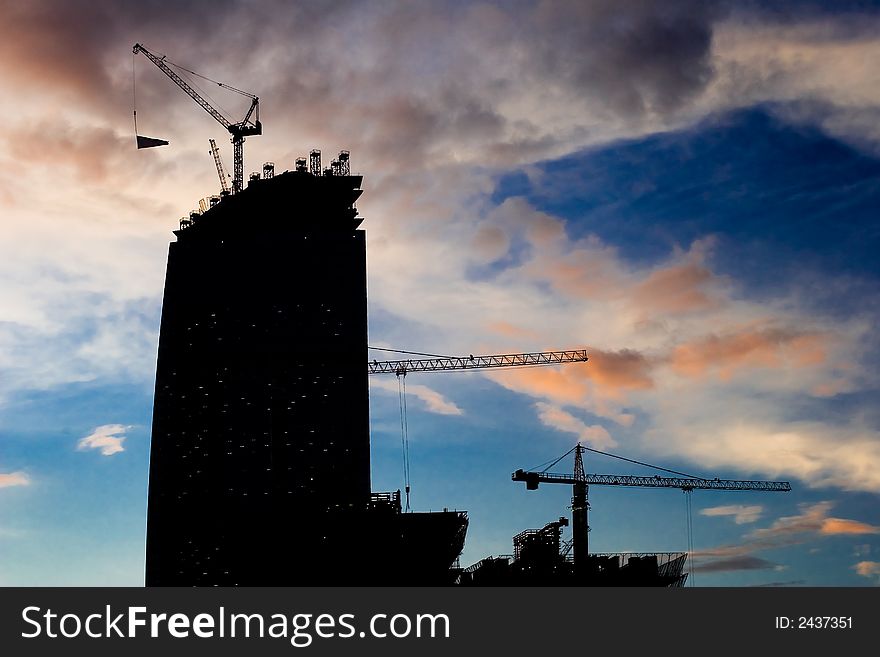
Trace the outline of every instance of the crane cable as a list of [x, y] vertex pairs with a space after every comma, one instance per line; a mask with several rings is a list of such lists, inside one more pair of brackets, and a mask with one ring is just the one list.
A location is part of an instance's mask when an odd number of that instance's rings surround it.
[[[631, 459], [621, 456], [591, 448], [584, 445], [583, 449], [587, 451], [617, 459], [642, 466], [693, 479], [706, 480], [705, 478], [673, 470], [652, 464]], [[531, 469], [540, 472], [545, 472], [575, 450], [577, 445], [558, 458], [554, 460]]]
[[585, 450], [595, 453], [636, 464], [677, 475], [695, 479], [705, 480], [705, 478], [672, 470], [655, 465], [631, 459], [617, 455], [605, 452], [584, 446]]
[[439, 358], [454, 358], [456, 357], [429, 353], [405, 350], [379, 347], [368, 346], [369, 350], [383, 351], [397, 353], [423, 356]]
[[530, 469], [539, 472], [545, 472], [548, 470], [576, 449], [577, 445], [564, 454], [556, 459], [545, 463]]
[[133, 102], [133, 109], [134, 127], [135, 137], [138, 133], [137, 126], [136, 97], [136, 78], [135, 71], [136, 61], [135, 63], [136, 56], [134, 52], [132, 54], [132, 80]]
[[163, 56], [166, 64], [185, 73], [178, 73], [183, 78], [203, 96], [210, 100], [221, 115], [223, 115], [229, 123], [234, 123], [231, 112], [224, 107], [220, 102], [194, 80], [187, 75], [188, 73], [216, 84], [221, 87], [230, 89], [240, 94], [253, 97], [250, 94], [211, 79], [199, 74], [171, 61]]
[[[255, 98], [254, 95], [236, 88], [224, 83], [214, 80], [173, 62], [163, 53], [156, 51], [155, 54], [162, 56], [162, 60], [168, 65], [174, 68], [205, 80], [221, 87], [251, 98]], [[233, 123], [232, 119], [230, 119], [231, 113], [225, 108], [221, 104], [196, 82], [185, 74], [181, 74], [181, 78], [188, 78], [186, 82], [193, 87], [204, 96], [211, 100], [220, 114], [224, 115], [227, 121]], [[136, 54], [132, 52], [132, 61], [133, 79]], [[136, 111], [135, 113], [135, 128], [136, 126]]]
[[687, 541], [688, 585], [694, 587], [694, 572], [693, 555], [694, 551], [693, 526], [692, 489], [683, 489], [685, 496], [687, 534]]
[[406, 398], [406, 383], [405, 385], [406, 372], [397, 375], [398, 385], [400, 415], [401, 431], [401, 438], [403, 461], [404, 482], [405, 490], [405, 511], [410, 511], [410, 468], [409, 455], [408, 432], [408, 424]]
[[168, 64], [202, 79], [226, 89], [251, 98], [256, 98], [253, 94], [236, 88], [230, 85], [210, 78], [187, 68], [177, 63], [173, 62], [163, 55], [164, 60]]

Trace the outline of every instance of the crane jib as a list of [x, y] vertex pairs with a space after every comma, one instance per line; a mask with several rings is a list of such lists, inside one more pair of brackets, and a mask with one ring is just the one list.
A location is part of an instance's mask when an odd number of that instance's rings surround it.
[[588, 485], [600, 485], [656, 488], [656, 487], [679, 488], [685, 490], [748, 490], [774, 492], [791, 492], [790, 482], [780, 481], [705, 479], [691, 478], [678, 478], [655, 476], [609, 475], [597, 474], [586, 474], [583, 479], [570, 474], [536, 472], [517, 470], [511, 477], [513, 481], [525, 481], [528, 489], [536, 489], [539, 483], [552, 483], [573, 484], [582, 482]]
[[411, 372], [445, 371], [450, 370], [475, 369], [548, 365], [588, 361], [586, 350], [570, 350], [566, 351], [543, 352], [457, 357], [447, 357], [386, 361], [368, 361], [368, 373], [373, 374], [383, 373], [404, 374]]

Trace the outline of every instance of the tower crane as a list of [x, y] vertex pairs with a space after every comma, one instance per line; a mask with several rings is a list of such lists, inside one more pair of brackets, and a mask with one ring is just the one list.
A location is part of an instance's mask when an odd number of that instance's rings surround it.
[[220, 180], [221, 189], [224, 194], [229, 194], [230, 191], [227, 179], [227, 175], [224, 169], [218, 148], [214, 139], [212, 137], [209, 141], [211, 148], [211, 153], [213, 157], [218, 175]]
[[258, 135], [262, 134], [262, 125], [259, 118], [259, 98], [252, 94], [223, 83], [210, 80], [223, 88], [245, 96], [251, 99], [251, 105], [243, 119], [234, 123], [210, 103], [168, 65], [165, 56], [158, 56], [138, 43], [133, 46], [133, 54], [142, 53], [179, 87], [229, 132], [232, 136], [234, 169], [232, 193], [236, 194], [243, 189], [243, 144], [247, 136]]
[[408, 444], [408, 425], [407, 421], [405, 377], [408, 372], [426, 372], [542, 366], [588, 361], [586, 349], [574, 350], [505, 354], [458, 357], [442, 356], [397, 350], [381, 349], [387, 351], [393, 351], [431, 357], [418, 359], [383, 361], [374, 360], [368, 363], [368, 374], [394, 373], [397, 377], [400, 406], [401, 435], [404, 469], [404, 484], [406, 500], [406, 510], [410, 509], [410, 487]]
[[574, 474], [560, 474], [543, 471], [528, 471], [519, 469], [512, 473], [512, 480], [525, 482], [527, 490], [537, 490], [540, 483], [555, 483], [571, 485], [573, 489], [572, 504], [573, 557], [576, 577], [584, 577], [587, 571], [588, 547], [588, 485], [595, 485], [653, 488], [679, 488], [688, 493], [695, 489], [774, 492], [790, 492], [790, 482], [780, 481], [708, 479], [684, 475], [663, 468], [659, 469], [683, 476], [675, 477], [585, 474], [582, 453], [589, 451], [636, 463], [640, 465], [650, 465], [596, 450], [577, 444], [573, 449], [557, 459], [547, 467], [551, 467], [573, 451], [575, 452]]

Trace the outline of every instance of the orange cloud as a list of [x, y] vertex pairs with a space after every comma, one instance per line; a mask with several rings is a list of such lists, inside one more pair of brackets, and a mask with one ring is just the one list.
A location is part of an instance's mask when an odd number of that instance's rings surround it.
[[827, 356], [826, 351], [825, 339], [821, 335], [813, 333], [809, 333], [800, 335], [790, 340], [787, 346], [788, 356], [793, 359], [795, 364], [799, 366], [812, 366], [819, 365], [825, 362]]
[[619, 296], [627, 285], [614, 259], [613, 251], [607, 248], [596, 248], [598, 244], [591, 244], [593, 248], [576, 250], [566, 255], [545, 256], [535, 259], [527, 268], [527, 272], [539, 280], [547, 281], [555, 290], [570, 298], [579, 299], [607, 299]]
[[871, 577], [880, 577], [880, 562], [868, 561], [861, 561], [856, 564], [853, 567], [859, 575], [870, 578]]
[[590, 360], [587, 368], [582, 369], [584, 375], [600, 387], [610, 392], [614, 392], [630, 389], [645, 389], [654, 387], [654, 383], [650, 375], [651, 369], [655, 366], [655, 362], [638, 351], [627, 349], [616, 351], [604, 351], [592, 349], [587, 349]]
[[683, 313], [706, 309], [717, 305], [717, 301], [713, 300], [704, 289], [714, 278], [712, 273], [702, 265], [692, 263], [670, 267], [653, 272], [646, 280], [635, 287], [631, 294], [631, 302], [647, 313], [651, 312], [674, 313]]
[[578, 404], [588, 396], [589, 387], [583, 375], [576, 375], [572, 373], [572, 369], [582, 369], [591, 365], [587, 363], [582, 366], [568, 366], [562, 369], [540, 368], [533, 368], [492, 372], [491, 377], [509, 389], [538, 397], [548, 398], [560, 403], [574, 405]]
[[815, 385], [809, 392], [816, 397], [832, 397], [844, 392], [852, 390], [852, 383], [846, 379], [835, 379]]
[[93, 2], [86, 11], [71, 5], [41, 2], [13, 3], [6, 2], [0, 12], [0, 69], [20, 87], [66, 92], [96, 106], [122, 106], [122, 101], [107, 92], [112, 86], [102, 61], [109, 28], [113, 22], [112, 7]]
[[880, 533], [880, 527], [875, 526], [852, 520], [837, 518], [828, 518], [821, 524], [820, 533], [824, 535], [831, 535], [842, 534], [851, 535], [874, 534]]
[[538, 333], [512, 324], [505, 321], [495, 321], [487, 324], [486, 328], [492, 332], [506, 337], [515, 338], [525, 338], [534, 339], [539, 337]]
[[15, 471], [17, 472], [5, 473], [0, 473], [0, 488], [30, 485], [30, 479], [23, 471]]
[[63, 123], [42, 122], [14, 131], [7, 139], [10, 152], [19, 163], [36, 164], [53, 166], [64, 165], [72, 167], [80, 180], [93, 183], [104, 181], [113, 167], [119, 164], [120, 154], [134, 151], [133, 140], [122, 138], [108, 128], [88, 127], [74, 128]]
[[472, 245], [476, 253], [487, 262], [495, 261], [506, 253], [509, 246], [509, 239], [502, 229], [496, 226], [482, 226], [476, 233], [472, 240]]
[[729, 545], [698, 551], [697, 555], [706, 557], [725, 558], [747, 555], [753, 552], [802, 544], [818, 536], [875, 534], [880, 532], [880, 527], [848, 519], [834, 518], [827, 515], [833, 505], [829, 500], [810, 505], [800, 504], [801, 514], [779, 518], [768, 527], [754, 530], [744, 536], [746, 542], [736, 545]]
[[654, 383], [649, 373], [656, 363], [636, 350], [605, 351], [588, 348], [589, 363], [560, 369], [534, 368], [493, 373], [499, 381], [511, 388], [537, 396], [551, 398], [563, 403], [574, 404], [595, 392], [606, 398], [619, 398], [622, 392], [627, 390], [652, 388]]
[[565, 237], [565, 231], [563, 222], [549, 215], [538, 212], [533, 212], [528, 226], [527, 233], [528, 238], [531, 243], [538, 247], [545, 247], [560, 240]]
[[703, 376], [708, 370], [715, 370], [722, 379], [729, 379], [737, 369], [748, 367], [776, 368], [788, 364], [802, 367], [820, 364], [826, 359], [825, 338], [817, 333], [799, 333], [778, 329], [747, 330], [720, 336], [714, 335], [695, 341], [678, 345], [671, 354], [670, 362], [674, 371], [680, 375], [694, 378]]
[[625, 426], [631, 425], [635, 417], [614, 407], [623, 397], [626, 391], [650, 388], [655, 386], [650, 372], [656, 362], [635, 350], [604, 351], [587, 348], [590, 360], [586, 363], [570, 365], [563, 368], [529, 368], [490, 372], [488, 376], [510, 390], [545, 399], [560, 405], [566, 405], [581, 408]]

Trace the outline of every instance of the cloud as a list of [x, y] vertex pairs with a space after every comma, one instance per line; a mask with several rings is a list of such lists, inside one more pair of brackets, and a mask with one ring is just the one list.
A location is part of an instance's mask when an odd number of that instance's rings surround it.
[[792, 104], [781, 110], [790, 118], [821, 125], [830, 133], [862, 146], [869, 145], [877, 146], [880, 133], [877, 128], [878, 97], [873, 70], [863, 64], [880, 55], [880, 40], [876, 38], [879, 19], [875, 11], [843, 12], [839, 15], [805, 15], [799, 20], [781, 20], [775, 15], [758, 12], [738, 12], [715, 25], [713, 45], [713, 62], [716, 74], [699, 104], [738, 104], [746, 106], [769, 101]]
[[567, 82], [589, 94], [603, 99], [608, 110], [633, 115], [670, 112], [703, 89], [712, 77], [711, 49], [713, 20], [720, 14], [720, 4], [688, 1], [658, 5], [642, 2], [623, 3], [600, 1], [587, 3], [540, 2], [535, 11], [538, 34], [552, 34], [556, 37], [535, 50], [536, 64], [541, 74]]
[[834, 535], [841, 534], [854, 535], [873, 534], [880, 533], [880, 528], [861, 522], [827, 516], [834, 504], [828, 500], [811, 505], [801, 505], [802, 514], [780, 518], [767, 528], [754, 530], [749, 536], [760, 541], [771, 540], [775, 537], [794, 534], [814, 532], [823, 535]]
[[144, 158], [132, 147], [134, 142], [131, 134], [120, 134], [116, 129], [98, 125], [75, 125], [59, 116], [34, 121], [28, 120], [18, 122], [14, 129], [4, 136], [9, 155], [22, 165], [39, 167], [37, 175], [56, 177], [63, 171], [72, 171], [78, 183], [91, 186], [121, 184], [143, 179], [147, 175], [170, 171], [171, 167]]
[[542, 423], [563, 432], [572, 433], [576, 435], [579, 441], [597, 448], [609, 448], [617, 444], [605, 428], [600, 425], [589, 425], [557, 406], [543, 402], [539, 402], [535, 405], [538, 410], [538, 416]]
[[540, 337], [537, 332], [517, 326], [509, 322], [497, 320], [486, 323], [486, 328], [489, 332], [498, 334], [505, 337], [519, 339], [535, 339]]
[[820, 532], [825, 535], [848, 534], [855, 535], [876, 534], [880, 533], [880, 527], [874, 526], [869, 524], [851, 520], [835, 518], [827, 518], [823, 523]]
[[826, 357], [822, 335], [770, 328], [754, 330], [746, 329], [722, 335], [709, 335], [692, 342], [681, 344], [675, 347], [671, 355], [671, 368], [681, 376], [700, 377], [714, 370], [723, 379], [729, 379], [736, 370], [743, 368], [777, 368], [789, 365], [797, 367], [814, 366], [823, 363]]
[[700, 514], [707, 516], [733, 516], [736, 524], [745, 524], [755, 522], [759, 519], [763, 511], [763, 506], [759, 505], [725, 505], [701, 509]]
[[722, 546], [698, 551], [694, 554], [702, 557], [719, 558], [724, 559], [749, 555], [753, 552], [799, 545], [817, 538], [835, 535], [856, 535], [875, 534], [880, 532], [880, 527], [851, 520], [829, 517], [828, 513], [834, 504], [830, 500], [812, 504], [800, 504], [800, 511], [799, 515], [780, 517], [768, 527], [755, 529], [744, 535], [744, 541], [739, 544]]
[[98, 426], [92, 433], [78, 441], [76, 449], [82, 451], [90, 449], [98, 449], [105, 456], [109, 456], [124, 451], [122, 444], [126, 438], [125, 433], [131, 426], [116, 424]]
[[576, 364], [561, 368], [536, 368], [493, 372], [487, 375], [506, 388], [549, 400], [557, 404], [578, 406], [628, 427], [633, 421], [632, 415], [616, 410], [610, 400], [620, 400], [627, 391], [648, 389], [654, 386], [650, 373], [654, 363], [646, 356], [638, 351], [626, 349], [615, 351], [586, 347], [589, 360], [586, 364]]
[[752, 585], [755, 587], [783, 587], [798, 586], [802, 586], [806, 583], [805, 580], [792, 580], [788, 581], [777, 581], [759, 584]]
[[868, 578], [875, 578], [880, 582], [880, 562], [870, 561], [861, 561], [856, 564], [853, 567], [859, 575]]
[[712, 272], [704, 266], [692, 263], [664, 268], [653, 272], [642, 282], [636, 285], [631, 294], [631, 301], [647, 315], [652, 316], [658, 313], [686, 313], [710, 308], [716, 303], [705, 288], [714, 278]]
[[752, 570], [780, 569], [779, 565], [772, 562], [755, 556], [745, 555], [745, 556], [714, 560], [706, 563], [698, 563], [693, 566], [693, 572], [722, 572]]
[[775, 426], [742, 421], [721, 429], [710, 439], [707, 434], [697, 435], [703, 427], [684, 432], [683, 439], [688, 435], [694, 436], [695, 443], [681, 448], [693, 461], [703, 463], [705, 467], [713, 468], [734, 465], [747, 471], [765, 472], [772, 477], [784, 473], [798, 478], [811, 487], [835, 486], [847, 490], [880, 491], [880, 473], [871, 465], [880, 462], [880, 446], [873, 431], [835, 427], [835, 439], [832, 443], [827, 438], [830, 428], [819, 423], [791, 422]]
[[854, 556], [860, 557], [861, 556], [866, 556], [870, 554], [872, 550], [871, 544], [863, 544], [855, 545], [853, 549]]
[[15, 471], [17, 472], [4, 473], [0, 473], [0, 488], [29, 485], [31, 481], [30, 477], [23, 471]]
[[[433, 413], [444, 415], [462, 415], [464, 411], [453, 402], [449, 400], [440, 393], [427, 386], [420, 384], [406, 384], [406, 391], [407, 395], [413, 395], [425, 404], [426, 410]], [[386, 379], [371, 379], [371, 389], [378, 389], [397, 394], [398, 390], [397, 382]]]
[[[646, 387], [647, 381], [639, 376], [637, 363], [639, 356], [634, 353], [612, 355], [594, 375], [584, 371], [591, 363], [570, 365], [563, 368], [537, 368], [491, 372], [486, 375], [497, 383], [511, 390], [547, 400], [553, 404], [575, 406], [624, 426], [632, 425], [633, 415], [618, 410], [610, 400], [621, 399], [621, 390]], [[595, 351], [587, 349], [592, 362]]]
[[490, 262], [496, 260], [505, 254], [509, 246], [509, 241], [503, 230], [497, 226], [482, 226], [476, 233], [472, 241], [472, 245], [475, 251], [480, 254], [485, 261]]

